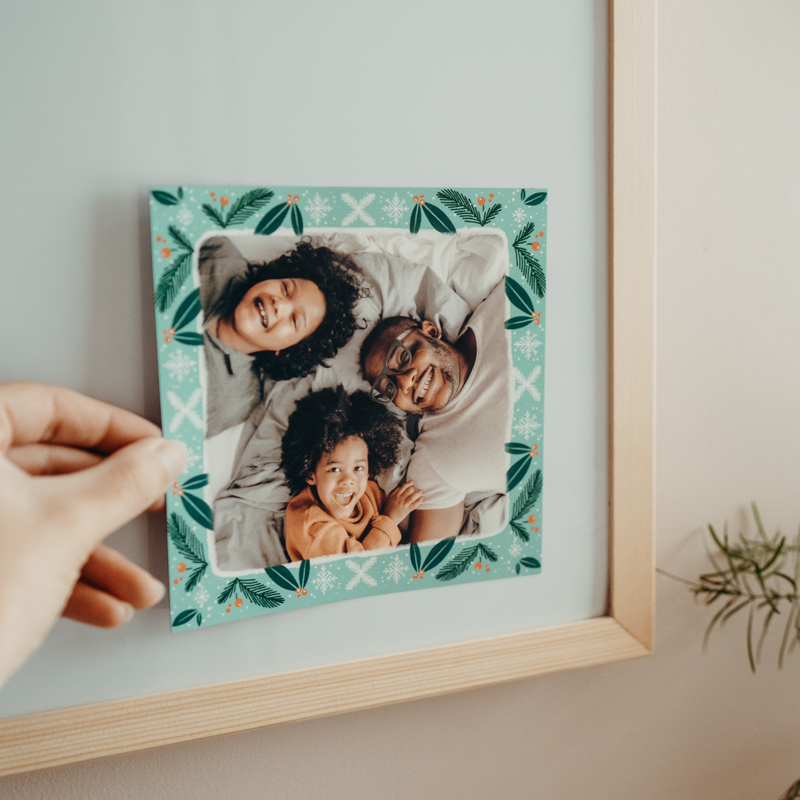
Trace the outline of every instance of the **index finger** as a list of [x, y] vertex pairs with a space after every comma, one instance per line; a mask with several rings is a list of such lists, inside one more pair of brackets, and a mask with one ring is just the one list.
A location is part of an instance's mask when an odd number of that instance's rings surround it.
[[135, 414], [66, 389], [32, 382], [0, 383], [0, 452], [5, 452], [12, 446], [39, 443], [57, 444], [88, 449], [103, 454], [111, 453], [130, 443], [146, 437], [160, 436], [161, 432], [157, 426]]

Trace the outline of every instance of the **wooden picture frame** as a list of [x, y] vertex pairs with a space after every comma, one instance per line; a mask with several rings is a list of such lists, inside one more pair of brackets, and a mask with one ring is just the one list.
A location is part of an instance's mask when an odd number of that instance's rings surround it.
[[0, 776], [187, 741], [435, 695], [556, 671], [647, 655], [653, 648], [654, 588], [653, 538], [654, 524], [653, 453], [654, 349], [655, 38], [657, 9], [653, 0], [609, 0], [609, 339], [609, 476], [610, 594], [607, 615], [580, 622], [262, 677], [0, 720]]

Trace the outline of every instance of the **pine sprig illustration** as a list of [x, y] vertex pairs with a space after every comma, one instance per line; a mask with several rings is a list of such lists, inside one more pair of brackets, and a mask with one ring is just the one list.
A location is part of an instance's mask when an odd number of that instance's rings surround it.
[[437, 580], [446, 581], [452, 580], [464, 573], [477, 556], [481, 555], [484, 560], [494, 562], [498, 561], [498, 556], [486, 545], [479, 543], [471, 547], [466, 547], [447, 564], [438, 571], [435, 576]]
[[524, 525], [525, 519], [541, 495], [543, 484], [542, 470], [537, 469], [515, 500], [512, 507], [510, 525], [516, 536], [524, 542], [530, 542], [530, 533]]
[[158, 283], [155, 294], [155, 304], [162, 313], [171, 305], [189, 274], [193, 249], [193, 245], [181, 230], [172, 224], [168, 229], [170, 235], [181, 251], [169, 267], [162, 275]]
[[224, 603], [235, 594], [240, 594], [250, 602], [264, 608], [276, 608], [284, 602], [284, 598], [276, 592], [253, 578], [236, 578], [225, 587], [217, 598], [218, 605]]
[[[444, 189], [436, 193], [437, 198], [452, 212], [464, 221], [470, 223], [484, 226], [500, 213], [503, 205], [499, 203], [493, 204], [481, 212], [469, 198], [460, 191], [449, 189]], [[480, 197], [479, 202], [485, 203], [484, 199]]]
[[[717, 551], [717, 557], [708, 549], [707, 554], [714, 570], [700, 575], [696, 582], [686, 581], [661, 570], [657, 572], [687, 584], [697, 601], [709, 606], [721, 600], [722, 604], [707, 627], [703, 643], [704, 650], [715, 627], [722, 626], [739, 612], [747, 610], [746, 645], [751, 671], [756, 671], [770, 624], [775, 617], [784, 614], [785, 623], [778, 658], [778, 667], [782, 668], [787, 653], [791, 653], [800, 641], [800, 532], [792, 544], [787, 544], [787, 538], [777, 533], [772, 537], [768, 537], [763, 526], [757, 506], [753, 502], [752, 509], [758, 535], [752, 539], [740, 534], [738, 540], [729, 540], [726, 526], [721, 539], [712, 526], [708, 526], [710, 537]], [[786, 571], [787, 561], [791, 555], [793, 561], [792, 576]], [[755, 635], [758, 624], [762, 629], [756, 642]]]
[[215, 206], [205, 203], [201, 207], [205, 214], [218, 226], [224, 229], [232, 225], [241, 224], [270, 201], [275, 194], [271, 190], [263, 188], [257, 188], [249, 191], [234, 201], [227, 213], [223, 215]]
[[528, 222], [517, 234], [512, 245], [514, 252], [517, 267], [536, 295], [540, 298], [544, 297], [546, 289], [546, 279], [544, 271], [536, 258], [530, 253], [528, 240], [534, 229], [533, 223]]
[[168, 519], [168, 533], [173, 543], [180, 554], [195, 566], [188, 576], [184, 587], [187, 592], [191, 591], [203, 577], [208, 566], [205, 556], [203, 545], [181, 517], [173, 512]]

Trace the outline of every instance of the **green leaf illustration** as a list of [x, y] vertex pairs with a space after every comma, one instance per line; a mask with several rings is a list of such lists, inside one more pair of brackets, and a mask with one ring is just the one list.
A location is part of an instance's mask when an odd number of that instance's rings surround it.
[[419, 572], [421, 565], [421, 559], [419, 546], [415, 543], [410, 544], [410, 556], [411, 562], [415, 572]]
[[296, 235], [300, 236], [303, 232], [303, 218], [299, 206], [294, 202], [291, 207], [291, 224]]
[[455, 190], [442, 190], [437, 192], [436, 196], [449, 210], [466, 222], [481, 225], [483, 224], [480, 213], [471, 200], [462, 193]]
[[185, 583], [185, 591], [191, 592], [204, 575], [208, 565], [205, 563], [194, 568], [189, 574]]
[[[173, 628], [186, 624], [196, 617], [200, 613], [195, 609], [188, 609], [178, 614], [172, 623]], [[198, 625], [202, 624], [198, 621]]]
[[178, 187], [177, 192], [177, 194], [179, 199], [183, 199], [184, 192], [182, 187]]
[[201, 334], [190, 332], [182, 332], [175, 334], [173, 338], [180, 343], [191, 346], [200, 346], [204, 344], [204, 340]]
[[179, 306], [173, 318], [171, 327], [176, 331], [178, 331], [194, 319], [202, 311], [199, 295], [199, 289], [194, 289], [182, 302]]
[[300, 566], [298, 578], [299, 578], [299, 583], [301, 588], [305, 588], [307, 583], [310, 572], [310, 564], [309, 560], [303, 560]]
[[532, 557], [525, 557], [520, 560], [519, 564], [525, 567], [530, 568], [536, 568], [534, 569], [542, 568], [540, 562], [536, 559]]
[[440, 233], [455, 234], [456, 230], [454, 225], [450, 218], [438, 207], [426, 202], [423, 206], [421, 202], [423, 212], [433, 228]]
[[287, 203], [280, 203], [268, 211], [261, 220], [255, 229], [255, 233], [261, 235], [269, 235], [279, 228], [289, 211], [290, 207]]
[[540, 298], [544, 296], [546, 289], [546, 280], [544, 272], [540, 264], [529, 251], [529, 245], [528, 240], [534, 229], [534, 224], [529, 222], [518, 232], [512, 245], [517, 266], [536, 295]]
[[520, 564], [518, 562], [517, 565], [515, 567], [516, 574], [519, 575], [521, 570]]
[[253, 578], [236, 578], [226, 585], [216, 600], [219, 605], [227, 602], [235, 594], [240, 594], [250, 602], [263, 608], [274, 608], [284, 603], [284, 598], [276, 592]]
[[191, 252], [184, 252], [177, 257], [166, 271], [162, 274], [155, 292], [155, 302], [159, 311], [164, 312], [171, 305], [189, 274], [191, 263]]
[[536, 206], [544, 202], [547, 196], [547, 191], [543, 192], [539, 192], [529, 196], [527, 198], [523, 198], [525, 205], [530, 206]]
[[511, 454], [521, 455], [522, 454], [529, 454], [531, 449], [530, 445], [522, 443], [505, 443], [505, 452]]
[[181, 484], [181, 487], [185, 490], [193, 490], [208, 485], [209, 479], [208, 474], [200, 474], [193, 477]]
[[224, 229], [226, 226], [226, 221], [219, 210], [215, 207], [205, 202], [201, 207], [202, 211], [219, 227]]
[[409, 227], [410, 233], [415, 234], [419, 232], [421, 224], [421, 218], [422, 216], [419, 204], [415, 204], [412, 210], [410, 220], [410, 225]]
[[278, 566], [269, 567], [265, 570], [268, 575], [275, 583], [288, 591], [295, 591], [298, 586], [298, 582], [288, 568], [283, 565], [276, 565]]
[[477, 546], [479, 554], [482, 554], [484, 560], [495, 562], [498, 560], [497, 554], [487, 545], [480, 543]]
[[188, 514], [200, 525], [210, 530], [213, 530], [213, 516], [210, 507], [201, 499], [187, 492], [184, 492], [181, 499]]
[[512, 465], [507, 472], [506, 478], [507, 484], [507, 492], [511, 492], [524, 477], [530, 467], [532, 461], [529, 456], [525, 456]]
[[180, 229], [173, 225], [169, 225], [168, 230], [169, 234], [176, 244], [185, 250], [193, 251], [194, 245]]
[[522, 189], [520, 192], [520, 198], [523, 202], [524, 201], [526, 197], [526, 193], [525, 189]]
[[206, 564], [204, 548], [202, 544], [192, 531], [184, 520], [177, 513], [173, 513], [169, 515], [168, 524], [168, 533], [174, 545], [180, 554], [188, 560], [198, 564]]
[[492, 205], [486, 210], [485, 215], [483, 219], [481, 224], [485, 225], [491, 221], [499, 214], [502, 209], [502, 204], [498, 203]]
[[455, 543], [455, 537], [449, 537], [437, 543], [428, 553], [421, 567], [423, 571], [432, 570], [448, 556]]
[[263, 188], [257, 188], [249, 191], [240, 197], [232, 204], [227, 216], [222, 227], [226, 227], [234, 225], [242, 224], [271, 200], [275, 193], [270, 190]]
[[452, 580], [464, 573], [475, 558], [478, 552], [478, 545], [470, 547], [466, 547], [447, 564], [438, 571], [435, 576], [437, 580], [446, 581]]
[[167, 192], [159, 190], [153, 190], [152, 193], [153, 198], [160, 204], [168, 206], [177, 205], [179, 201], [178, 198]]
[[521, 541], [526, 542], [530, 542], [530, 532], [519, 522], [511, 520], [510, 525], [515, 534]]
[[505, 280], [505, 288], [506, 294], [510, 302], [517, 308], [530, 316], [536, 310], [527, 292], [521, 284], [508, 275]]
[[504, 326], [507, 330], [513, 330], [525, 327], [534, 321], [533, 317], [529, 316], [517, 316], [505, 321]]
[[524, 488], [516, 498], [512, 507], [511, 516], [512, 520], [520, 521], [528, 515], [539, 498], [541, 494], [543, 486], [543, 475], [541, 469], [537, 469]]

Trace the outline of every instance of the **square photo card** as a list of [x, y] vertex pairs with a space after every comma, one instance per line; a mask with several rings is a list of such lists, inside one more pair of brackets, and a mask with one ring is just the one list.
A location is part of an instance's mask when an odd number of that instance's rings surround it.
[[516, 579], [541, 572], [544, 358], [547, 239], [545, 190], [484, 188], [162, 187], [149, 192], [163, 435], [182, 441], [188, 454], [185, 470], [167, 495], [171, 623], [175, 631], [314, 604], [501, 578]]

